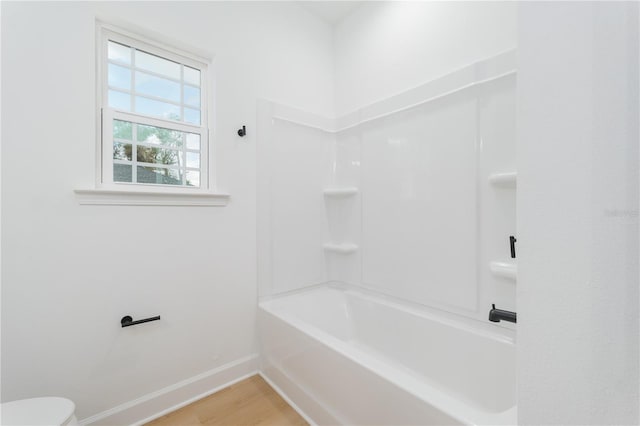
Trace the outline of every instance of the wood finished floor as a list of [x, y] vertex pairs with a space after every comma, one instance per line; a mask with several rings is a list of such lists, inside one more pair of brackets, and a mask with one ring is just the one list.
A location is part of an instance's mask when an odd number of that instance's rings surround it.
[[253, 425], [270, 426], [309, 425], [306, 421], [292, 408], [259, 376], [255, 375], [220, 391], [146, 424], [148, 426], [181, 426], [204, 425], [244, 426]]

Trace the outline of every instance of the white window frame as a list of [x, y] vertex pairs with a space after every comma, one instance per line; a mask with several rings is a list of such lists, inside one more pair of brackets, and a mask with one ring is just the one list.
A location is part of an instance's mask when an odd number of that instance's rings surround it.
[[[198, 200], [192, 205], [223, 205], [227, 202], [208, 202], [204, 199], [208, 196], [227, 199], [228, 195], [216, 192], [215, 180], [213, 171], [212, 126], [211, 112], [213, 103], [209, 94], [212, 80], [211, 60], [131, 32], [97, 21], [97, 118], [98, 122], [96, 158], [96, 190], [75, 190], [78, 195], [85, 198], [89, 192], [92, 198], [85, 204], [102, 204], [95, 201], [97, 193], [107, 194], [108, 201], [103, 204], [166, 204], [191, 205], [183, 200], [172, 204], [167, 197], [155, 197], [164, 202], [111, 202], [120, 194], [133, 193], [137, 194], [182, 195], [198, 195], [192, 200]], [[201, 114], [201, 124], [197, 125], [181, 121], [177, 121], [112, 109], [108, 105], [108, 40], [123, 44], [200, 70], [201, 76], [200, 88], [201, 94], [200, 110]], [[166, 128], [200, 135], [200, 186], [198, 187], [113, 181], [113, 124], [114, 119]], [[136, 155], [135, 149], [131, 154]]]

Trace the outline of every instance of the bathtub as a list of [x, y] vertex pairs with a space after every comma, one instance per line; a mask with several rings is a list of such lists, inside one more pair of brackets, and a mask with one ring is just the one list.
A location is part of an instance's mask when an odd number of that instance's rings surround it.
[[383, 296], [343, 285], [327, 284], [299, 292], [264, 300], [259, 303], [258, 322], [260, 341], [260, 374], [313, 424], [377, 425], [516, 424], [515, 387], [515, 346], [513, 337], [501, 335], [485, 325], [474, 326], [472, 322], [448, 318], [423, 308], [408, 305]]

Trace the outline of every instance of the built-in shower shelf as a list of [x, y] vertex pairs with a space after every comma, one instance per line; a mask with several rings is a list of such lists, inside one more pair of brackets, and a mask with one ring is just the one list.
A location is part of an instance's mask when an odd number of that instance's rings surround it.
[[348, 254], [356, 252], [358, 250], [358, 246], [354, 244], [348, 243], [336, 244], [328, 243], [324, 245], [324, 250], [330, 252], [344, 254]]
[[517, 180], [517, 172], [506, 172], [504, 173], [495, 173], [490, 175], [488, 179], [491, 184], [495, 186], [504, 187], [510, 187], [515, 188]]
[[504, 262], [490, 262], [490, 269], [493, 275], [514, 280], [518, 279], [517, 278], [517, 265], [512, 263]]
[[358, 188], [354, 187], [344, 187], [340, 188], [326, 188], [323, 192], [325, 196], [330, 197], [347, 197], [356, 195], [358, 192]]

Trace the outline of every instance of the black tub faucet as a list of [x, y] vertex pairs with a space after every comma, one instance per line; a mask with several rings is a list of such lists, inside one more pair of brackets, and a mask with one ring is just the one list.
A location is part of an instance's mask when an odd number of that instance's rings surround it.
[[489, 313], [489, 321], [495, 322], [506, 321], [516, 323], [516, 312], [508, 311], [500, 309], [496, 309], [494, 304], [492, 304], [492, 308]]

